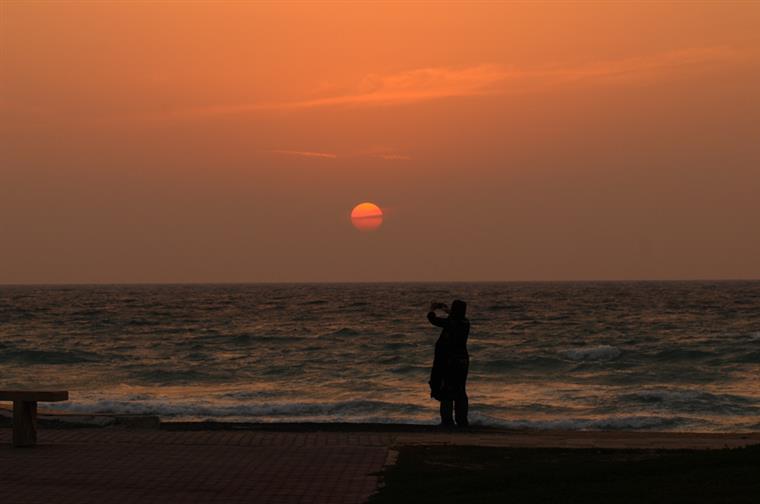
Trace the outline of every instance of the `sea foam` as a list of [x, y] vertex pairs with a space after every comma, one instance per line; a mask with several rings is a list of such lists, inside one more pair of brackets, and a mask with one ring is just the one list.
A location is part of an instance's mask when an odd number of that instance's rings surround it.
[[619, 348], [609, 345], [597, 345], [599, 346], [582, 347], [574, 348], [563, 351], [562, 355], [572, 360], [578, 361], [609, 360], [614, 359], [620, 356], [622, 352]]

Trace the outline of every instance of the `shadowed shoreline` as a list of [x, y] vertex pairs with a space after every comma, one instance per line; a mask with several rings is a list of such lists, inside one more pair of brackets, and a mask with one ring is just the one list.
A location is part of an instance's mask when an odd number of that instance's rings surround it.
[[562, 502], [567, 503], [710, 503], [719, 502], [748, 503], [755, 502], [760, 491], [760, 444], [751, 447], [719, 450], [700, 450], [524, 449], [464, 446], [405, 446], [400, 449], [396, 463], [383, 472], [383, 487], [369, 500], [371, 504], [397, 503], [424, 504], [515, 502], [524, 503]]

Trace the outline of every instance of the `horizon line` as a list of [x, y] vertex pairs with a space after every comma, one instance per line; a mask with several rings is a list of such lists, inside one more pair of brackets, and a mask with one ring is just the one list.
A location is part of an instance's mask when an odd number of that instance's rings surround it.
[[320, 281], [214, 281], [136, 282], [48, 282], [6, 283], [0, 282], [0, 287], [59, 287], [112, 286], [165, 286], [256, 285], [356, 285], [387, 284], [492, 284], [549, 283], [694, 283], [717, 282], [760, 282], [760, 277], [746, 278], [729, 277], [729, 278], [655, 279], [602, 279], [520, 280], [364, 280], [354, 281], [350, 280]]

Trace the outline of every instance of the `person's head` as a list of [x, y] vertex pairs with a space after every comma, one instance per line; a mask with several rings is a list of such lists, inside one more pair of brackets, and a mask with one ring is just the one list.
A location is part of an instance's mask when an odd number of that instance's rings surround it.
[[465, 302], [461, 300], [454, 300], [451, 305], [449, 315], [451, 318], [460, 319], [464, 318], [466, 314], [466, 308], [467, 306]]

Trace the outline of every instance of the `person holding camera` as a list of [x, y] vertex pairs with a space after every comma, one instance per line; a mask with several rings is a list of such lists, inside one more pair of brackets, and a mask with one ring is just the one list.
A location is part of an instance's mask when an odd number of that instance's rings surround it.
[[[466, 302], [459, 300], [454, 300], [450, 309], [443, 303], [432, 303], [427, 316], [432, 325], [443, 328], [435, 346], [434, 360], [429, 383], [432, 397], [440, 402], [441, 425], [448, 427], [456, 425], [460, 427], [468, 427], [468, 399], [466, 391], [466, 382], [469, 365], [469, 355], [466, 346], [470, 328], [470, 324], [466, 316]], [[436, 310], [441, 310], [449, 315], [445, 318], [436, 316]]]

